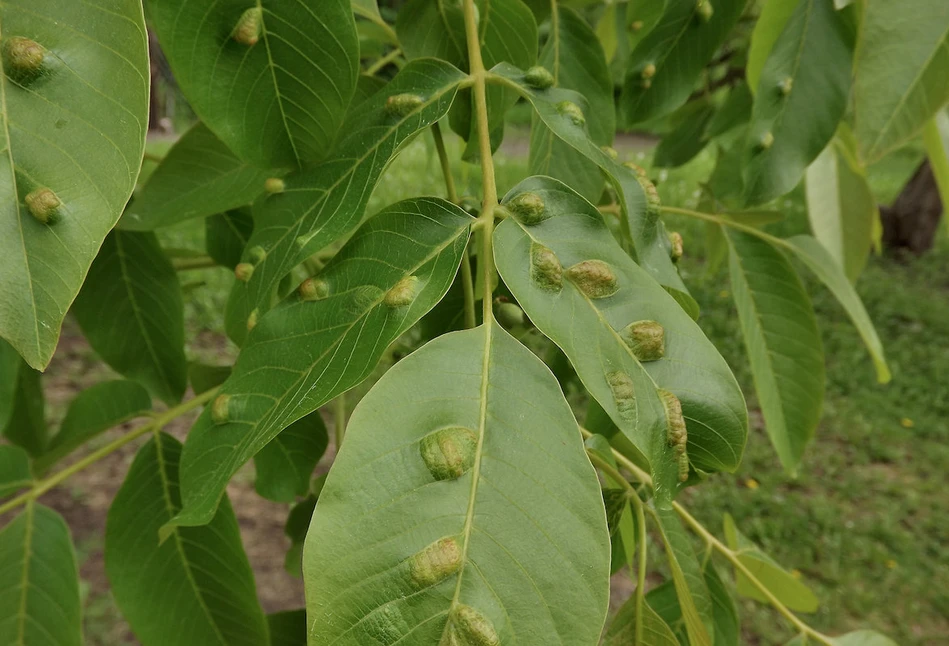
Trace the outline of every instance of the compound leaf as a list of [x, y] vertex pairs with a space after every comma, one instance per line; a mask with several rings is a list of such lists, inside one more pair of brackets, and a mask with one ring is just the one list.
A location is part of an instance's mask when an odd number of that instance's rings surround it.
[[229, 503], [225, 499], [207, 527], [173, 529], [163, 543], [159, 543], [159, 528], [174, 516], [180, 507], [178, 476], [181, 444], [170, 435], [159, 433], [140, 449], [109, 511], [105, 539], [105, 566], [116, 602], [143, 646], [175, 644], [181, 646], [259, 646], [267, 643], [267, 627], [257, 599], [253, 573], [241, 544], [239, 526]]
[[321, 0], [317, 3], [295, 0], [276, 2], [221, 2], [209, 4], [206, 0], [147, 0], [151, 22], [181, 89], [204, 123], [238, 156], [262, 168], [297, 168], [323, 159], [334, 142], [356, 87], [359, 65], [359, 46], [350, 0]]
[[393, 366], [357, 406], [314, 513], [303, 556], [310, 643], [362, 646], [371, 642], [486, 644], [517, 643], [596, 644], [607, 612], [610, 546], [599, 484], [586, 455], [576, 422], [553, 376], [539, 359], [494, 323], [441, 336]]
[[155, 395], [169, 404], [179, 401], [185, 390], [187, 379], [187, 364], [184, 352], [184, 319], [181, 289], [175, 269], [162, 250], [154, 233], [115, 230], [106, 239], [72, 310], [84, 334], [93, 348], [105, 362], [122, 375], [142, 383]]
[[[419, 198], [398, 203], [371, 217], [313, 281], [305, 284], [307, 297], [300, 290], [260, 318], [222, 390], [230, 416], [216, 425], [208, 410], [198, 420], [188, 436], [182, 463], [183, 510], [174, 524], [194, 525], [208, 522], [231, 475], [287, 426], [368, 377], [386, 348], [442, 299], [458, 269], [472, 218], [457, 206], [437, 198]], [[413, 302], [401, 305], [387, 294], [395, 288], [403, 289], [402, 296], [414, 296]]]
[[[4, 0], [0, 9], [4, 46], [0, 74], [0, 213], [0, 336], [8, 340], [34, 369], [45, 369], [56, 347], [62, 322], [106, 234], [114, 227], [135, 185], [141, 162], [148, 119], [149, 71], [146, 33], [140, 0], [91, 0], [87, 2], [63, 2], [59, 0]], [[35, 73], [14, 63], [13, 47], [31, 47], [29, 40], [43, 48], [43, 59]]]

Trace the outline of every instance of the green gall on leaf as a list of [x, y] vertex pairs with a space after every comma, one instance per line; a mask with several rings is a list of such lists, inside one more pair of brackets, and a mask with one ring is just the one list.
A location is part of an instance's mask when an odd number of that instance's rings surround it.
[[627, 373], [620, 371], [614, 371], [606, 374], [606, 379], [611, 391], [617, 410], [622, 418], [631, 421], [635, 421], [637, 413], [636, 408], [636, 401], [634, 385], [631, 378]]
[[706, 23], [711, 19], [714, 14], [714, 8], [709, 0], [698, 0], [696, 8], [696, 14], [701, 22]]
[[533, 66], [525, 74], [524, 79], [525, 83], [531, 87], [538, 90], [545, 90], [554, 85], [555, 80], [552, 74], [543, 66]]
[[426, 547], [410, 559], [409, 568], [413, 584], [418, 588], [426, 588], [436, 584], [455, 573], [460, 569], [462, 562], [462, 549], [455, 538], [443, 538]]
[[566, 270], [566, 277], [584, 294], [588, 297], [594, 299], [604, 298], [613, 295], [618, 289], [616, 277], [611, 267], [601, 260], [593, 259], [579, 262]]
[[637, 179], [645, 195], [647, 203], [647, 214], [651, 217], [658, 217], [661, 210], [661, 199], [655, 186], [647, 177], [644, 170], [640, 173], [637, 172]]
[[635, 175], [639, 178], [646, 178], [647, 174], [644, 168], [630, 161], [628, 161], [623, 163], [623, 166], [633, 171]]
[[555, 105], [558, 113], [570, 119], [573, 124], [577, 126], [583, 126], [585, 123], [585, 117], [581, 109], [577, 104], [570, 101], [561, 101]]
[[424, 98], [416, 94], [404, 93], [403, 94], [393, 95], [387, 98], [384, 110], [389, 116], [403, 117], [417, 110], [424, 104]]
[[253, 247], [248, 251], [248, 255], [252, 263], [255, 265], [261, 262], [265, 259], [267, 254], [265, 249], [261, 246], [258, 245]]
[[56, 194], [49, 188], [44, 187], [34, 190], [25, 197], [25, 201], [27, 208], [33, 217], [41, 223], [48, 224], [55, 222], [59, 214], [59, 209], [62, 205], [62, 202]]
[[532, 242], [530, 250], [530, 267], [529, 274], [532, 281], [540, 288], [546, 291], [556, 292], [562, 289], [563, 268], [555, 253], [550, 249], [536, 242]]
[[778, 89], [781, 94], [785, 96], [789, 95], [791, 93], [793, 86], [793, 77], [787, 77], [778, 83]]
[[774, 142], [774, 135], [769, 131], [760, 136], [758, 143], [758, 151], [764, 151], [770, 149]]
[[394, 601], [379, 610], [369, 614], [365, 619], [368, 631], [377, 643], [388, 644], [393, 644], [397, 643], [410, 632], [410, 628], [401, 611]]
[[505, 206], [521, 223], [530, 226], [540, 223], [548, 217], [545, 211], [545, 205], [544, 201], [538, 194], [531, 192], [524, 192], [516, 196], [507, 202]]
[[525, 316], [523, 311], [518, 305], [508, 302], [496, 302], [495, 307], [495, 316], [499, 324], [503, 327], [508, 330], [521, 327], [525, 324]]
[[444, 635], [438, 646], [500, 646], [500, 639], [491, 621], [479, 611], [469, 606], [462, 604], [457, 604], [451, 611]]
[[221, 394], [214, 399], [211, 405], [211, 417], [213, 422], [218, 425], [224, 424], [230, 422], [230, 410], [229, 412], [231, 396], [226, 394]]
[[384, 298], [385, 304], [391, 308], [397, 308], [404, 307], [412, 303], [417, 296], [419, 279], [414, 274], [403, 278], [387, 292]]
[[633, 32], [639, 32], [643, 27], [645, 23], [641, 20], [637, 20], [630, 23], [630, 27]]
[[684, 482], [688, 481], [690, 464], [688, 456], [685, 452], [681, 452], [677, 456], [678, 478], [680, 482]]
[[280, 178], [273, 177], [265, 180], [264, 187], [265, 192], [269, 194], [278, 194], [284, 192], [286, 188], [286, 184], [284, 180]]
[[651, 79], [656, 73], [657, 69], [654, 63], [649, 63], [642, 68], [641, 77], [644, 79]]
[[650, 88], [652, 84], [652, 80], [650, 79], [643, 79], [641, 82], [641, 88], [645, 90], [649, 89]]
[[437, 480], [450, 480], [459, 478], [473, 466], [475, 460], [478, 437], [475, 432], [467, 428], [455, 426], [438, 430], [423, 437], [420, 443], [420, 453], [423, 460], [433, 477]]
[[259, 310], [255, 308], [249, 315], [246, 324], [247, 330], [249, 331], [253, 330], [256, 326], [258, 321], [259, 314]]
[[601, 150], [607, 155], [614, 161], [617, 161], [619, 157], [618, 151], [614, 148], [610, 146], [604, 146], [601, 146]]
[[676, 395], [669, 391], [661, 388], [658, 392], [663, 404], [666, 413], [667, 423], [667, 441], [670, 446], [677, 447], [678, 451], [684, 453], [687, 442], [687, 431], [680, 401]]
[[4, 40], [2, 50], [4, 68], [8, 76], [15, 81], [24, 82], [38, 77], [44, 71], [44, 62], [47, 51], [43, 46], [28, 38], [15, 36]]
[[301, 300], [306, 301], [314, 301], [326, 298], [329, 294], [329, 285], [325, 280], [314, 278], [308, 278], [301, 283], [298, 288], [298, 293]]
[[670, 257], [673, 263], [677, 263], [683, 255], [684, 251], [684, 244], [682, 236], [679, 232], [670, 232], [668, 236], [670, 243]]
[[263, 30], [263, 21], [262, 8], [258, 6], [250, 8], [243, 12], [236, 25], [232, 33], [233, 40], [245, 46], [254, 46], [259, 40]]
[[658, 322], [651, 320], [642, 320], [631, 323], [620, 332], [624, 341], [638, 360], [643, 362], [656, 361], [663, 357], [665, 349], [664, 340], [664, 329]]
[[247, 283], [252, 277], [255, 269], [254, 264], [243, 262], [236, 265], [234, 272], [236, 280]]

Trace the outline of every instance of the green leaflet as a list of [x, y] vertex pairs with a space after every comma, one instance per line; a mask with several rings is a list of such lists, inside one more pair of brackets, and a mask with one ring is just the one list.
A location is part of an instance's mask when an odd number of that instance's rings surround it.
[[[726, 39], [745, 7], [745, 0], [715, 0], [712, 4], [714, 12], [708, 21], [701, 19], [695, 0], [668, 0], [665, 11], [658, 22], [636, 47], [632, 54], [620, 101], [621, 121], [627, 125], [638, 123], [670, 113], [685, 102], [693, 90], [699, 76], [714, 53]], [[643, 71], [651, 64], [656, 72], [644, 80]]]
[[74, 304], [73, 311], [84, 334], [93, 348], [105, 362], [122, 375], [142, 383], [156, 396], [170, 404], [177, 402], [184, 393], [187, 377], [187, 366], [184, 350], [184, 324], [182, 295], [177, 275], [171, 263], [162, 250], [154, 233], [115, 230], [107, 237]]
[[17, 389], [20, 367], [24, 362], [16, 350], [8, 343], [0, 338], [0, 431], [5, 428], [12, 413]]
[[244, 207], [213, 215], [205, 219], [205, 243], [208, 254], [214, 261], [223, 266], [233, 269], [240, 261], [254, 228], [254, 221], [249, 208]]
[[[628, 646], [635, 645], [636, 627], [636, 598], [634, 593], [619, 609], [604, 637], [603, 646]], [[643, 644], [650, 646], [679, 646], [679, 642], [669, 625], [659, 616], [649, 603], [644, 599], [642, 606], [643, 618]]]
[[691, 646], [712, 646], [714, 631], [713, 606], [706, 582], [689, 538], [676, 513], [670, 508], [658, 507], [656, 511], [674, 586], [688, 637]]
[[116, 602], [143, 646], [259, 646], [267, 643], [267, 627], [257, 599], [253, 574], [241, 543], [238, 524], [228, 501], [223, 502], [207, 528], [173, 528], [167, 540], [159, 544], [158, 529], [173, 517], [180, 506], [178, 479], [181, 444], [168, 434], [157, 433], [140, 449], [109, 511], [105, 539], [105, 566]]
[[672, 131], [664, 135], [655, 150], [653, 164], [658, 167], [678, 167], [693, 159], [709, 142], [705, 132], [715, 113], [715, 109], [710, 103], [702, 101], [696, 101], [685, 104], [672, 118], [675, 126]]
[[267, 499], [279, 502], [294, 502], [298, 496], [305, 496], [308, 491], [313, 470], [327, 448], [328, 442], [327, 430], [318, 409], [287, 427], [254, 456], [256, 475], [255, 488], [258, 494]]
[[[472, 218], [456, 206], [436, 198], [419, 198], [394, 204], [368, 220], [316, 278], [328, 286], [328, 297], [308, 302], [295, 293], [260, 319], [222, 390], [229, 398], [230, 423], [216, 425], [207, 410], [197, 421], [188, 436], [182, 463], [183, 510], [174, 524], [199, 525], [208, 522], [231, 475], [290, 424], [367, 378], [386, 348], [437, 303], [446, 292], [458, 268]], [[417, 276], [415, 301], [405, 307], [391, 307], [384, 302], [388, 292], [407, 276]]]
[[831, 139], [846, 108], [851, 81], [852, 38], [843, 19], [835, 10], [830, 0], [800, 0], [764, 63], [756, 89], [753, 110], [746, 141], [743, 173], [745, 202], [749, 205], [762, 204], [795, 188], [807, 168]]
[[[359, 223], [372, 190], [385, 167], [411, 137], [446, 114], [465, 75], [449, 64], [430, 59], [411, 62], [384, 89], [350, 112], [343, 127], [344, 137], [332, 158], [312, 169], [287, 175], [285, 192], [267, 197], [255, 206], [255, 219], [268, 222], [268, 226], [255, 231], [248, 242], [249, 248], [260, 247], [267, 256], [258, 261], [250, 281], [236, 283], [228, 300], [226, 320], [227, 335], [241, 344], [246, 337], [248, 318], [255, 309], [261, 316], [269, 308], [274, 288], [285, 275], [306, 258], [352, 231]], [[398, 117], [385, 108], [387, 99], [400, 94], [417, 95], [424, 99], [420, 106]]]
[[3, 444], [0, 448], [0, 497], [5, 497], [31, 484], [33, 480], [31, 473], [29, 461], [29, 455], [26, 450], [18, 446]]
[[[590, 138], [597, 145], [612, 145], [615, 129], [615, 112], [613, 94], [613, 84], [608, 64], [597, 36], [582, 17], [572, 10], [553, 4], [557, 9], [552, 16], [550, 34], [537, 62], [551, 72], [557, 87], [576, 91], [586, 99], [589, 115], [596, 115], [588, 122]], [[534, 116], [531, 133], [529, 167], [532, 175], [547, 175], [571, 184], [576, 191], [592, 202], [598, 200], [603, 190], [604, 178], [598, 165], [555, 135], [538, 116]]]
[[[835, 646], [897, 646], [896, 642], [881, 634], [871, 630], [858, 630], [836, 637], [831, 638], [830, 641]], [[798, 637], [789, 642], [787, 646], [803, 646], [804, 642]]]
[[132, 381], [115, 380], [98, 383], [81, 391], [71, 402], [58, 432], [52, 439], [43, 454], [36, 460], [34, 468], [41, 473], [85, 442], [99, 434], [121, 423], [148, 413], [152, 408], [151, 397], [142, 385]]
[[800, 0], [774, 0], [762, 4], [760, 14], [752, 32], [747, 57], [746, 73], [747, 85], [753, 94], [757, 91], [763, 67], [775, 44], [795, 10], [800, 5]]
[[0, 530], [0, 611], [0, 643], [12, 646], [82, 646], [81, 611], [78, 568], [68, 526], [60, 515], [54, 511], [31, 501], [21, 513]]
[[196, 362], [192, 362], [189, 366], [188, 371], [188, 379], [196, 396], [222, 384], [230, 375], [232, 370], [232, 366], [222, 366], [205, 364]]
[[765, 421], [766, 430], [786, 472], [795, 473], [807, 444], [812, 440], [820, 417], [824, 394], [825, 376], [822, 342], [813, 308], [799, 277], [786, 257], [759, 237], [725, 228], [729, 243], [732, 290], [754, 379], [755, 388]]
[[306, 646], [307, 642], [306, 616], [305, 609], [291, 610], [266, 615], [270, 637], [270, 646]]
[[729, 90], [723, 104], [716, 111], [708, 123], [703, 136], [708, 139], [714, 138], [726, 133], [737, 127], [746, 123], [750, 119], [753, 103], [753, 99], [747, 83], [740, 83]]
[[[808, 587], [776, 563], [753, 543], [738, 531], [731, 515], [726, 513], [724, 517], [724, 534], [729, 548], [736, 551], [740, 561], [774, 596], [790, 609], [800, 612], [815, 612], [818, 607], [818, 599]], [[767, 599], [744, 575], [736, 571], [736, 587], [739, 594], [768, 604]]]
[[201, 218], [249, 204], [264, 191], [264, 183], [271, 173], [252, 167], [238, 158], [201, 122], [182, 135], [159, 164], [127, 209], [120, 222], [120, 229], [142, 231], [169, 226], [188, 219]]
[[[37, 77], [19, 77], [5, 54], [0, 65], [0, 227], [0, 336], [10, 342], [33, 368], [45, 369], [55, 349], [63, 320], [105, 235], [115, 225], [134, 187], [139, 172], [147, 125], [149, 80], [146, 33], [140, 0], [91, 1], [84, 3], [55, 0], [4, 0], [0, 9], [4, 45], [16, 37], [33, 40], [46, 50]], [[33, 216], [25, 198], [43, 188], [49, 189], [50, 208], [40, 210], [52, 217], [48, 224]]]
[[238, 156], [262, 168], [297, 168], [322, 160], [333, 144], [355, 89], [359, 67], [359, 48], [351, 6], [349, 0], [321, 0], [317, 3], [300, 0], [258, 3], [257, 31], [242, 40], [236, 29], [254, 2], [209, 3], [205, 0], [146, 0], [150, 18], [180, 87], [204, 123]]
[[[712, 604], [712, 617], [714, 628], [714, 646], [739, 646], [740, 630], [740, 623], [735, 602], [709, 560], [703, 564], [703, 577], [709, 593]], [[652, 608], [655, 608], [657, 615], [680, 636], [680, 640], [686, 639], [683, 617], [673, 581], [669, 580], [653, 589], [646, 595], [646, 599]]]
[[0, 408], [0, 418], [6, 418], [6, 424], [0, 428], [0, 434], [12, 443], [23, 448], [32, 456], [38, 456], [45, 450], [48, 440], [48, 431], [45, 419], [45, 400], [42, 386], [41, 373], [32, 369], [17, 357], [19, 365], [14, 383], [13, 398], [9, 403], [6, 415]]
[[[923, 140], [932, 171], [938, 187], [942, 204], [949, 204], [949, 111], [943, 110], [935, 115], [923, 128]], [[944, 228], [949, 233], [949, 216], [944, 216]]]
[[312, 515], [316, 505], [319, 493], [326, 479], [325, 475], [313, 481], [314, 488], [321, 487], [318, 491], [291, 507], [284, 528], [284, 533], [290, 541], [290, 546], [287, 550], [284, 561], [285, 570], [290, 574], [298, 578], [302, 576], [302, 564], [304, 543]]
[[815, 236], [824, 246], [842, 268], [851, 282], [855, 282], [866, 264], [871, 248], [874, 244], [874, 233], [880, 227], [878, 206], [869, 186], [864, 169], [857, 163], [852, 134], [846, 124], [841, 124], [838, 133], [827, 147], [807, 169], [806, 183], [808, 218]]
[[[599, 485], [585, 453], [575, 420], [552, 375], [534, 355], [495, 324], [441, 336], [406, 358], [389, 370], [355, 409], [342, 447], [317, 504], [305, 545], [304, 562], [310, 643], [362, 646], [375, 641], [420, 644], [595, 644], [598, 639], [608, 606], [609, 544]], [[461, 476], [436, 480], [425, 444], [434, 431], [463, 428], [476, 439], [462, 453], [471, 460]]]
[[[536, 326], [564, 350], [587, 389], [649, 462], [659, 487], [660, 498], [673, 495], [669, 488], [675, 479], [675, 456], [666, 436], [667, 420], [657, 389], [666, 388], [680, 397], [688, 429], [688, 454], [694, 466], [707, 471], [732, 470], [739, 464], [747, 432], [747, 420], [742, 393], [724, 360], [686, 313], [620, 248], [596, 209], [566, 186], [549, 178], [529, 178], [510, 191], [504, 203], [527, 191], [542, 198], [547, 218], [534, 226], [523, 226], [513, 217], [502, 222], [495, 232], [495, 257], [502, 278]], [[531, 278], [531, 244], [543, 245], [554, 253], [564, 269], [593, 258], [605, 262], [616, 276], [617, 292], [604, 298], [589, 298], [565, 278], [560, 291], [548, 291]], [[620, 334], [631, 322], [655, 320], [664, 328], [665, 356], [659, 360], [639, 362]], [[632, 379], [633, 396], [629, 402], [618, 396], [609, 376], [618, 371]]]
[[624, 219], [628, 225], [636, 260], [688, 311], [697, 315], [698, 306], [689, 294], [670, 258], [670, 246], [663, 223], [656, 214], [647, 212], [645, 195], [633, 171], [616, 161], [590, 139], [586, 126], [579, 125], [558, 109], [558, 105], [567, 100], [582, 108], [586, 102], [582, 96], [573, 91], [553, 89], [535, 91], [524, 83], [524, 72], [503, 63], [491, 71], [495, 77], [517, 88], [523, 97], [530, 101], [539, 117], [557, 137], [596, 164], [605, 172], [610, 183], [617, 192]]
[[941, 0], [916, 0], [909, 12], [903, 3], [869, 2], [863, 16], [859, 49], [855, 66], [854, 104], [855, 130], [861, 160], [868, 164], [878, 160], [916, 135], [923, 126], [949, 99], [949, 75], [945, 72], [949, 64], [949, 4]]

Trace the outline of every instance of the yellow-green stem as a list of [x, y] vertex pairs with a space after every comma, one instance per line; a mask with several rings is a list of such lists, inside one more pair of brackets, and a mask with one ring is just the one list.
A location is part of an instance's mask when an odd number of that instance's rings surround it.
[[123, 446], [148, 433], [162, 428], [172, 420], [188, 412], [212, 399], [217, 394], [217, 389], [212, 389], [158, 415], [151, 421], [135, 429], [86, 456], [72, 465], [34, 484], [32, 488], [0, 506], [0, 515], [37, 498], [73, 475], [112, 453]]
[[661, 210], [665, 212], [691, 217], [733, 228], [753, 235], [776, 245], [790, 249], [794, 247], [785, 240], [766, 233], [758, 229], [715, 214], [711, 214], [684, 208], [662, 206]]
[[469, 72], [473, 82], [474, 107], [477, 126], [483, 190], [482, 210], [478, 220], [482, 245], [479, 263], [484, 283], [483, 304], [483, 321], [489, 330], [493, 321], [492, 298], [495, 268], [493, 258], [493, 236], [494, 214], [498, 201], [495, 173], [492, 155], [488, 118], [486, 86], [486, 75], [481, 52], [474, 0], [464, 0], [464, 16], [469, 62]]
[[365, 73], [370, 76], [373, 76], [389, 64], [397, 60], [402, 54], [401, 48], [396, 48], [375, 62], [367, 69]]
[[215, 260], [209, 256], [199, 256], [187, 258], [172, 258], [172, 264], [175, 270], [180, 271], [210, 268], [219, 266]]

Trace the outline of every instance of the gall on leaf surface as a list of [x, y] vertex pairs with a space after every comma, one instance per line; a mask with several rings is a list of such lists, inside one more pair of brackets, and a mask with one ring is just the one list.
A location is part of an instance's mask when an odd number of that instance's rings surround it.
[[[539, 359], [496, 324], [443, 335], [405, 358], [386, 373], [354, 410], [342, 448], [323, 488], [312, 519], [303, 555], [310, 643], [362, 646], [371, 642], [425, 644], [595, 644], [607, 612], [610, 562], [608, 530], [599, 484], [586, 455], [578, 427], [554, 377]], [[460, 447], [473, 454], [471, 467], [454, 478], [437, 478], [425, 461], [423, 442], [441, 428], [471, 429], [477, 436], [477, 444]]]
[[[563, 184], [552, 179], [534, 177], [526, 180], [508, 192], [504, 203], [526, 190], [542, 197], [548, 218], [531, 227], [522, 226], [514, 217], [504, 220], [495, 231], [495, 258], [503, 280], [535, 325], [565, 352], [589, 392], [649, 462], [659, 487], [659, 497], [668, 496], [677, 476], [675, 452], [667, 441], [667, 418], [658, 390], [667, 388], [680, 398], [688, 431], [688, 453], [695, 467], [708, 471], [733, 470], [740, 460], [748, 428], [744, 399], [729, 367], [701, 330], [653, 278], [627, 256], [610, 232], [596, 208]], [[605, 263], [615, 275], [616, 291], [603, 298], [590, 298], [566, 279], [560, 291], [545, 290], [530, 275], [531, 244], [549, 248], [566, 268], [591, 259]], [[622, 332], [632, 323], [648, 320], [662, 325], [664, 353], [660, 359], [641, 363]], [[623, 388], [614, 373], [621, 373], [625, 378]]]
[[[317, 277], [329, 288], [326, 298], [308, 300], [295, 291], [283, 303], [260, 318], [222, 390], [227, 406], [212, 420], [213, 405], [199, 417], [188, 436], [182, 460], [181, 478], [184, 508], [173, 524], [199, 525], [209, 521], [231, 476], [289, 425], [367, 378], [388, 346], [435, 306], [447, 291], [459, 267], [472, 218], [459, 207], [438, 198], [419, 198], [394, 204], [368, 220]], [[391, 309], [384, 301], [387, 293], [407, 276], [417, 276], [415, 300], [405, 306]]]
[[[57, 345], [63, 319], [80, 288], [106, 234], [114, 227], [134, 187], [140, 168], [148, 121], [149, 67], [144, 19], [140, 0], [116, 0], [85, 3], [54, 0], [5, 0], [0, 10], [2, 37], [0, 44], [0, 151], [0, 245], [0, 336], [10, 342], [33, 369], [45, 369]], [[34, 47], [24, 47], [23, 39], [36, 43], [43, 53], [38, 74], [18, 73], [16, 59], [27, 65]]]
[[253, 573], [242, 546], [238, 522], [228, 501], [224, 500], [208, 526], [198, 528], [176, 528], [161, 544], [158, 539], [159, 528], [180, 509], [179, 466], [182, 447], [179, 441], [165, 433], [156, 433], [139, 450], [109, 510], [105, 535], [105, 569], [117, 604], [143, 646], [258, 646], [268, 643], [265, 619], [258, 602]]
[[585, 115], [589, 110], [588, 103], [582, 95], [569, 90], [550, 89], [541, 91], [531, 88], [525, 81], [523, 72], [508, 64], [501, 64], [490, 70], [493, 75], [516, 88], [533, 106], [538, 116], [556, 137], [597, 165], [607, 176], [608, 181], [616, 191], [622, 213], [633, 247], [634, 257], [681, 305], [695, 319], [698, 315], [698, 306], [689, 293], [670, 257], [671, 245], [657, 210], [648, 208], [646, 195], [634, 171], [620, 163], [590, 139], [588, 125], [579, 125], [557, 107], [565, 101], [579, 106]]
[[300, 168], [322, 160], [332, 147], [356, 88], [359, 66], [359, 48], [352, 9], [348, 0], [290, 0], [260, 3], [229, 1], [209, 4], [206, 0], [146, 0], [150, 19], [180, 88], [200, 118], [237, 156], [262, 168]]
[[[353, 231], [362, 219], [367, 202], [383, 170], [408, 140], [446, 115], [465, 76], [455, 67], [432, 58], [411, 62], [384, 88], [350, 112], [342, 129], [344, 136], [332, 158], [309, 170], [293, 173], [285, 177], [285, 192], [268, 196], [254, 206], [255, 221], [268, 223], [267, 227], [258, 227], [248, 242], [248, 250], [259, 246], [267, 254], [263, 260], [256, 263], [252, 278], [246, 283], [239, 282], [234, 285], [227, 304], [225, 324], [228, 335], [240, 345], [247, 336], [247, 320], [256, 309], [261, 316], [269, 308], [274, 288], [297, 265], [310, 256]], [[419, 108], [401, 116], [392, 115], [386, 106], [390, 96], [408, 94], [425, 97]]]

